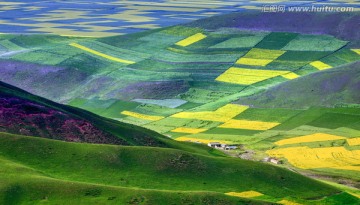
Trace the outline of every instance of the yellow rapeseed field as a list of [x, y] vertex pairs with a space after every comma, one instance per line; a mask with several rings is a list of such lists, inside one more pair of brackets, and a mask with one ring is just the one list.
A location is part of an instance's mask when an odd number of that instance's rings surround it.
[[216, 140], [200, 139], [196, 138], [184, 137], [179, 137], [174, 140], [179, 141], [184, 141], [197, 142], [207, 144], [211, 142], [218, 142], [222, 144], [228, 144], [232, 143], [230, 141]]
[[260, 196], [264, 195], [262, 193], [255, 191], [246, 191], [244, 192], [231, 192], [225, 193], [226, 195], [240, 197], [247, 198], [251, 198]]
[[185, 47], [197, 42], [207, 37], [207, 36], [201, 33], [196, 33], [198, 34], [195, 34], [191, 36], [176, 43], [176, 45], [182, 46]]
[[272, 62], [274, 60], [266, 59], [260, 59], [246, 58], [245, 57], [238, 59], [236, 62], [236, 64], [248, 65], [253, 66], [265, 66]]
[[148, 115], [143, 114], [129, 111], [122, 111], [121, 114], [133, 117], [140, 119], [152, 121], [160, 120], [164, 118], [165, 117], [160, 116], [156, 116]]
[[277, 202], [277, 203], [285, 205], [301, 205], [301, 204], [287, 200], [283, 199], [283, 200]]
[[206, 131], [208, 129], [196, 128], [189, 128], [183, 127], [179, 127], [173, 130], [170, 131], [172, 132], [187, 133], [191, 134], [195, 134]]
[[272, 62], [272, 61], [276, 59], [285, 53], [287, 51], [276, 50], [262, 49], [256, 48], [252, 48], [247, 54], [236, 61], [236, 64], [250, 65], [255, 66], [265, 66]]
[[360, 49], [351, 49], [352, 51], [360, 55]]
[[256, 76], [271, 77], [275, 77], [281, 75], [283, 75], [289, 73], [289, 71], [268, 70], [258, 69], [250, 69], [244, 68], [230, 67], [226, 72], [226, 73], [239, 75], [252, 76]]
[[254, 76], [244, 76], [231, 74], [223, 73], [215, 79], [217, 81], [230, 83], [246, 85], [250, 85], [264, 80], [268, 79], [268, 77]]
[[351, 146], [353, 146], [360, 145], [360, 137], [356, 138], [351, 138], [347, 139], [347, 143]]
[[280, 76], [282, 76], [283, 77], [291, 80], [292, 79], [298, 78], [300, 76], [295, 73], [291, 72], [288, 73]]
[[231, 67], [222, 74], [215, 79], [218, 81], [233, 83], [246, 85], [250, 85], [264, 80], [278, 76], [282, 76], [286, 78], [291, 79], [295, 78], [298, 76], [296, 74], [289, 71], [266, 70], [258, 69], [251, 69], [243, 68]]
[[355, 171], [359, 171], [360, 173], [360, 166], [343, 166], [339, 167], [332, 167], [336, 169], [346, 170]]
[[273, 60], [276, 59], [285, 53], [287, 51], [277, 50], [264, 49], [256, 48], [252, 48], [244, 57], [248, 58], [259, 59], [269, 59]]
[[109, 55], [105, 54], [102, 53], [89, 48], [76, 43], [70, 43], [69, 45], [80, 49], [88, 52], [101, 57], [114, 61], [126, 64], [134, 64], [135, 62], [114, 57]]
[[305, 169], [324, 168], [349, 169], [357, 169], [352, 166], [358, 165], [360, 161], [360, 150], [348, 150], [343, 147], [337, 147], [315, 148], [310, 148], [305, 146], [303, 147], [293, 147], [276, 149], [265, 151], [269, 156], [276, 157], [283, 157], [287, 159], [289, 163], [296, 167]]
[[215, 111], [211, 111], [191, 112], [183, 112], [177, 113], [171, 116], [172, 117], [177, 118], [194, 119], [210, 121], [225, 122], [231, 119], [247, 109], [248, 109], [248, 106], [237, 105], [233, 104], [228, 104], [220, 108]]
[[323, 70], [332, 68], [333, 67], [320, 61], [315, 61], [311, 63], [310, 64], [310, 65], [318, 69], [319, 70]]
[[295, 144], [308, 142], [327, 141], [333, 140], [346, 139], [345, 137], [344, 137], [333, 135], [322, 133], [318, 133], [310, 135], [296, 137], [288, 139], [280, 140], [274, 143], [279, 146], [289, 144]]
[[242, 129], [253, 130], [268, 130], [280, 124], [281, 123], [275, 122], [266, 122], [258, 121], [240, 120], [236, 120], [232, 119], [219, 126], [219, 127], [224, 128]]

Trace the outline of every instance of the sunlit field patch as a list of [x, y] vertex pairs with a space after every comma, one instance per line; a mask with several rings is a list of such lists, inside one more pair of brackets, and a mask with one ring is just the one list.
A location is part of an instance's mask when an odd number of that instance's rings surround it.
[[108, 59], [112, 61], [118, 62], [126, 64], [134, 64], [135, 62], [118, 58], [105, 54], [102, 53], [89, 48], [76, 43], [70, 43], [69, 45], [80, 49], [88, 52], [101, 57]]
[[291, 73], [289, 73], [282, 75], [281, 76], [288, 79], [294, 79], [299, 77], [300, 76], [295, 73], [289, 72]]
[[256, 191], [246, 191], [244, 192], [231, 192], [225, 193], [226, 195], [238, 197], [249, 198], [257, 197], [259, 196], [263, 196], [263, 194]]
[[171, 130], [171, 132], [175, 132], [184, 133], [194, 134], [206, 131], [208, 129], [196, 128], [192, 128], [181, 127], [177, 128], [173, 130]]
[[176, 43], [176, 45], [182, 46], [185, 47], [197, 42], [207, 37], [205, 36], [207, 35], [205, 35], [201, 33], [196, 33], [198, 34], [195, 34], [191, 36]]
[[270, 60], [276, 59], [285, 53], [287, 51], [277, 50], [262, 49], [256, 48], [252, 48], [244, 57], [248, 58], [259, 59], [272, 59]]
[[159, 116], [147, 115], [134, 112], [128, 111], [122, 111], [121, 114], [129, 116], [136, 118], [137, 118], [145, 120], [154, 121], [163, 119], [165, 117]]
[[351, 50], [359, 55], [360, 55], [360, 49], [351, 49]]
[[359, 171], [360, 173], [360, 166], [342, 166], [338, 167], [334, 167], [332, 168], [344, 170], [355, 171]]
[[179, 118], [194, 119], [210, 121], [225, 122], [231, 119], [242, 112], [249, 108], [248, 107], [248, 106], [237, 105], [233, 104], [229, 104], [220, 108], [215, 111], [211, 111], [191, 112], [184, 112], [176, 113], [170, 117]]
[[254, 84], [254, 83], [262, 81], [268, 79], [268, 77], [256, 76], [244, 76], [232, 74], [224, 73], [216, 78], [216, 81], [231, 83], [235, 84], [248, 85]]
[[285, 205], [301, 205], [301, 204], [294, 202], [284, 199], [282, 200], [277, 202], [277, 203]]
[[347, 139], [347, 143], [351, 146], [355, 146], [360, 145], [360, 137], [358, 138], [353, 138]]
[[281, 76], [289, 78], [294, 78], [298, 76], [294, 73], [287, 71], [267, 70], [255, 69], [251, 69], [241, 68], [231, 67], [222, 74], [215, 79], [218, 81], [246, 85], [250, 85], [264, 80], [278, 76]]
[[253, 66], [265, 66], [272, 62], [274, 60], [264, 59], [257, 59], [247, 58], [243, 57], [236, 61], [236, 64], [248, 65]]
[[179, 137], [174, 140], [181, 141], [195, 142], [200, 143], [207, 144], [211, 142], [217, 142], [223, 144], [228, 144], [232, 142], [227, 141], [215, 140], [211, 140], [201, 139], [186, 137]]
[[320, 61], [315, 61], [311, 63], [310, 64], [310, 65], [318, 69], [319, 70], [323, 70], [332, 68], [333, 67], [329, 65]]
[[240, 120], [230, 120], [219, 126], [221, 128], [229, 128], [238, 129], [257, 130], [268, 130], [280, 124], [281, 123], [275, 122], [266, 122], [258, 121]]
[[289, 144], [294, 144], [310, 142], [324, 141], [335, 140], [345, 139], [345, 137], [338, 136], [322, 133], [318, 133], [310, 135], [309, 135], [297, 137], [281, 140], [274, 143], [279, 146]]
[[275, 50], [262, 49], [256, 48], [252, 48], [246, 55], [242, 57], [237, 61], [236, 60], [236, 64], [250, 65], [253, 66], [265, 66], [272, 62], [272, 61], [276, 59], [285, 53], [287, 51]]
[[310, 148], [305, 146], [303, 147], [294, 147], [275, 149], [266, 151], [267, 154], [273, 157], [283, 157], [287, 159], [289, 163], [296, 167], [304, 169], [327, 168], [343, 169], [354, 170], [359, 168], [353, 165], [359, 165], [360, 159], [360, 150], [348, 150], [343, 147], [337, 147], [315, 148]]

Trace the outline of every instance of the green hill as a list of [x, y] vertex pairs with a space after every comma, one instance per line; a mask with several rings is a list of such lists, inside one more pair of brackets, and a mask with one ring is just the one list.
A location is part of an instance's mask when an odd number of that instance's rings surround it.
[[210, 157], [172, 149], [102, 145], [74, 143], [69, 143], [45, 139], [12, 135], [2, 133], [0, 138], [1, 170], [4, 174], [0, 176], [3, 201], [12, 203], [30, 200], [37, 203], [44, 202], [56, 202], [63, 196], [71, 203], [77, 202], [86, 203], [105, 203], [110, 201], [121, 202], [132, 200], [136, 203], [151, 204], [155, 202], [162, 204], [174, 199], [173, 204], [185, 204], [189, 203], [198, 204], [239, 204], [246, 203], [240, 198], [236, 199], [227, 197], [221, 194], [232, 192], [256, 191], [264, 195], [253, 198], [255, 199], [275, 202], [285, 199], [306, 204], [336, 204], [341, 201], [350, 204], [357, 204], [357, 199], [332, 187], [297, 174], [288, 170], [265, 164], [232, 158]]
[[[151, 146], [168, 147], [186, 150], [196, 153], [201, 153], [205, 155], [222, 155], [221, 153], [211, 149], [209, 147], [190, 143], [179, 143], [173, 140], [167, 138], [153, 131], [136, 126], [101, 117], [87, 111], [73, 107], [56, 103], [41, 97], [33, 95], [27, 92], [2, 82], [0, 82], [0, 99], [2, 99], [0, 121], [4, 123], [0, 128], [2, 132], [8, 132], [18, 134], [24, 133], [28, 135], [37, 134], [43, 137], [69, 141], [75, 141], [67, 136], [73, 136], [79, 141], [94, 143], [119, 144], [138, 146]], [[82, 131], [83, 127], [78, 128], [73, 126], [80, 126], [84, 124], [92, 129]], [[26, 127], [30, 130], [38, 129], [33, 132], [23, 132]], [[95, 136], [87, 135], [86, 132], [95, 133]], [[57, 131], [55, 129], [60, 125], [61, 129]], [[58, 122], [56, 118], [62, 119]]]

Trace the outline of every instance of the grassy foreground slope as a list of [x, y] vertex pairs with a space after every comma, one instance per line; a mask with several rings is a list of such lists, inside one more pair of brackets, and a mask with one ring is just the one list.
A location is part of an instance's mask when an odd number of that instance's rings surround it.
[[[172, 200], [181, 199], [180, 203], [174, 200], [173, 204], [185, 204], [189, 203], [200, 204], [242, 204], [242, 199], [228, 198], [220, 194], [231, 192], [255, 191], [264, 194], [253, 199], [276, 202], [284, 200], [306, 204], [336, 204], [340, 203], [353, 204], [359, 203], [357, 199], [332, 187], [297, 174], [288, 170], [264, 164], [232, 158], [208, 157], [172, 149], [140, 147], [70, 143], [46, 139], [20, 136], [2, 133], [0, 138], [1, 170], [4, 174], [0, 176], [3, 200], [22, 200], [31, 199], [37, 202], [41, 201], [56, 202], [62, 194], [69, 199], [74, 197], [82, 202], [104, 203], [110, 200], [125, 200], [144, 201], [143, 204], [150, 204], [154, 201], [163, 204]], [[70, 189], [56, 188], [62, 185]], [[148, 191], [140, 189], [152, 189]]]
[[195, 204], [248, 204], [268, 204], [264, 202], [259, 202], [249, 199], [241, 199], [227, 196], [222, 194], [211, 192], [193, 192], [148, 190], [136, 188], [127, 188], [72, 181], [62, 180], [57, 179], [47, 176], [42, 173], [24, 165], [11, 161], [1, 157], [0, 160], [1, 163], [0, 168], [2, 174], [0, 178], [1, 183], [0, 188], [0, 203], [9, 205], [22, 204], [113, 204], [169, 204], [170, 201], [173, 204], [186, 204], [190, 203]]

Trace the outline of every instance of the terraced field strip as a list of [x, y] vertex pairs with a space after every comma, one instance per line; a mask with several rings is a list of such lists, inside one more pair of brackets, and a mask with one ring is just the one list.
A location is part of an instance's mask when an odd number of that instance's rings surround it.
[[185, 47], [197, 42], [207, 37], [207, 36], [201, 33], [196, 33], [198, 34], [195, 34], [176, 43], [176, 45]]
[[173, 130], [170, 131], [172, 132], [185, 133], [194, 134], [206, 131], [208, 129], [198, 128], [189, 128], [183, 127], [179, 127]]
[[265, 122], [259, 121], [241, 120], [236, 120], [232, 119], [219, 126], [221, 128], [230, 128], [237, 129], [256, 130], [268, 130], [280, 124], [281, 123], [275, 122]]
[[250, 198], [261, 196], [263, 196], [263, 194], [259, 192], [255, 191], [247, 191], [243, 192], [231, 192], [225, 193], [226, 195], [233, 196], [237, 197]]
[[270, 156], [279, 158], [283, 157], [287, 159], [289, 163], [296, 167], [304, 169], [327, 168], [342, 169], [347, 170], [360, 171], [360, 166], [356, 166], [360, 164], [360, 150], [348, 150], [343, 147], [337, 147], [315, 148], [310, 148], [306, 146], [301, 147], [293, 147], [276, 149], [265, 151]]
[[247, 54], [236, 61], [236, 64], [248, 65], [253, 66], [265, 66], [272, 62], [272, 61], [276, 59], [285, 53], [287, 51], [277, 50], [262, 49], [256, 48], [252, 48]]
[[[333, 135], [322, 133], [317, 133], [315, 134], [309, 135], [297, 137], [292, 138], [288, 139], [280, 140], [274, 143], [277, 144], [275, 145], [282, 146], [280, 145], [294, 144], [310, 142], [327, 141], [335, 140], [346, 139], [345, 137]], [[359, 142], [360, 144], [360, 141]]]
[[210, 111], [190, 112], [183, 112], [177, 113], [171, 116], [172, 117], [176, 118], [195, 119], [208, 121], [225, 122], [231, 119], [247, 109], [248, 109], [248, 106], [237, 105], [233, 104], [228, 104], [220, 108], [215, 111]]
[[318, 69], [319, 70], [323, 70], [332, 68], [332, 66], [327, 64], [320, 61], [313, 61], [315, 62], [311, 62], [310, 65]]
[[129, 116], [140, 119], [152, 121], [160, 120], [164, 118], [165, 117], [159, 116], [147, 115], [139, 113], [128, 111], [122, 111], [121, 114]]
[[355, 146], [360, 145], [360, 137], [356, 138], [353, 138], [347, 139], [347, 143], [351, 146]]
[[199, 139], [197, 138], [183, 137], [179, 137], [174, 140], [178, 141], [193, 142], [207, 144], [211, 142], [217, 142], [223, 144], [231, 144], [231, 142], [230, 141], [216, 140]]
[[23, 50], [26, 48], [23, 48], [14, 43], [7, 39], [6, 40], [2, 40], [0, 41], [0, 45], [3, 46], [8, 49], [12, 51]]
[[69, 45], [80, 49], [88, 52], [101, 57], [108, 59], [112, 61], [118, 62], [126, 64], [133, 64], [136, 62], [132, 61], [126, 60], [115, 57], [105, 54], [102, 53], [89, 48], [76, 43], [70, 43]]
[[243, 68], [231, 67], [222, 74], [215, 79], [216, 81], [232, 83], [236, 84], [249, 85], [268, 79], [279, 76], [283, 76], [285, 78], [289, 79], [293, 79], [298, 77], [298, 75], [289, 71], [264, 70], [260, 69], [251, 69]]

